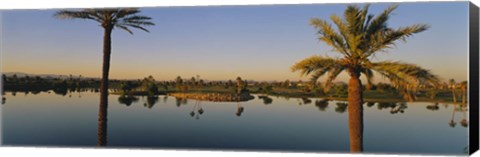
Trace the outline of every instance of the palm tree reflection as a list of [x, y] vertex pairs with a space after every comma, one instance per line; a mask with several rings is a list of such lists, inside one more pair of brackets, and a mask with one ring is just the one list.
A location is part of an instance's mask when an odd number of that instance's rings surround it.
[[454, 127], [456, 126], [456, 123], [454, 119], [456, 110], [456, 103], [454, 103], [453, 111], [452, 114], [451, 119], [448, 124], [449, 124], [449, 126], [453, 128]]
[[466, 118], [467, 106], [464, 102], [463, 104], [462, 102], [461, 109], [463, 113], [463, 117], [461, 121], [460, 120], [460, 124], [464, 127], [468, 127], [468, 120]]
[[0, 88], [1, 88], [3, 89], [0, 89], [1, 90], [1, 94], [2, 98], [1, 103], [2, 105], [6, 103], [6, 97], [5, 96], [6, 94], [3, 88], [1, 87]]
[[186, 105], [188, 103], [187, 99], [177, 97], [175, 98], [176, 100], [176, 106], [179, 107], [182, 105]]
[[237, 106], [237, 110], [236, 114], [237, 116], [241, 116], [244, 111], [244, 107], [241, 106], [240, 102], [238, 102]]
[[[190, 116], [193, 117], [195, 116], [195, 119], [199, 119], [200, 118], [200, 114], [201, 116], [204, 112], [204, 110], [201, 105], [201, 101], [197, 100], [191, 112], [190, 111]], [[197, 113], [194, 112], [196, 111]]]
[[168, 98], [168, 95], [165, 95], [163, 98], [163, 102], [166, 103]]

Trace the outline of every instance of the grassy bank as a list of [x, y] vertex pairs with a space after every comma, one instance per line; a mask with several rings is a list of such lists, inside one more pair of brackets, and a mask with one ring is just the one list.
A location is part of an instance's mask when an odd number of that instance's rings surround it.
[[255, 98], [253, 96], [247, 93], [240, 94], [226, 93], [170, 93], [169, 96], [172, 96], [177, 98], [190, 99], [207, 101], [220, 102], [234, 102], [247, 101]]

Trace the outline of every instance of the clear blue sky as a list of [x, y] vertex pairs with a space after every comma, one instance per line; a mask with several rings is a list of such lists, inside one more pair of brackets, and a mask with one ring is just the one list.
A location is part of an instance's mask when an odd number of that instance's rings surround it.
[[[110, 77], [122, 79], [142, 78], [151, 75], [160, 80], [170, 80], [179, 75], [188, 78], [197, 75], [206, 80], [220, 80], [235, 79], [237, 75], [250, 80], [289, 80], [308, 79], [290, 71], [290, 66], [301, 59], [314, 55], [322, 55], [337, 56], [328, 46], [318, 41], [315, 29], [309, 25], [309, 19], [316, 17], [327, 20], [331, 14], [343, 15], [346, 4], [318, 4], [314, 5], [287, 5], [241, 6], [181, 7], [142, 8], [141, 14], [152, 17], [157, 26], [147, 28], [152, 32], [134, 31], [135, 35], [116, 29], [113, 34], [113, 45]], [[4, 72], [22, 72], [38, 74], [70, 74], [94, 77], [100, 77], [101, 72], [102, 44], [103, 30], [96, 22], [85, 20], [60, 20], [52, 17], [56, 10], [18, 10], [14, 11], [3, 11], [3, 28], [2, 67]], [[429, 24], [432, 28], [408, 39], [407, 43], [399, 42], [396, 48], [376, 56], [378, 60], [398, 60], [419, 65], [431, 70], [444, 79], [467, 80], [468, 54], [468, 2], [425, 2], [423, 3], [401, 3], [388, 23], [393, 27], [406, 26], [419, 23]], [[391, 4], [387, 3], [376, 3], [371, 6], [370, 12], [377, 14]], [[346, 80], [343, 75], [339, 80]]]

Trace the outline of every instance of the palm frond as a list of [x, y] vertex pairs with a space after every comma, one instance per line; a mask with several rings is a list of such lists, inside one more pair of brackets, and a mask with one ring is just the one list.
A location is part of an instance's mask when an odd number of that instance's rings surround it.
[[361, 18], [360, 23], [361, 21], [361, 26], [359, 26], [359, 30], [362, 32], [365, 32], [366, 31], [366, 27], [369, 23], [369, 22], [373, 17], [372, 15], [368, 15], [368, 11], [370, 6], [369, 4], [365, 4], [360, 13]]
[[151, 20], [151, 18], [147, 16], [137, 15], [137, 13], [140, 13], [140, 10], [133, 8], [124, 8], [120, 9], [85, 9], [78, 11], [73, 11], [63, 10], [56, 13], [55, 16], [62, 19], [88, 19], [96, 21], [101, 23], [102, 27], [112, 27], [112, 28], [116, 27], [126, 31], [131, 34], [134, 32], [129, 29], [134, 28], [142, 30], [146, 32], [150, 32], [143, 26], [151, 26], [155, 25]]
[[411, 97], [417, 90], [420, 85], [439, 85], [439, 78], [428, 70], [420, 67], [416, 65], [398, 62], [393, 62], [385, 61], [381, 62], [373, 63], [369, 68], [373, 70], [386, 77], [392, 83], [394, 87], [400, 89], [406, 97]]
[[155, 25], [154, 23], [150, 21], [151, 19], [150, 17], [144, 16], [140, 16], [136, 15], [134, 16], [130, 16], [123, 18], [121, 23], [124, 24], [128, 24], [140, 26], [142, 25], [145, 26], [151, 26]]
[[347, 22], [349, 30], [350, 33], [356, 36], [359, 35], [363, 34], [363, 31], [365, 23], [367, 16], [369, 6], [367, 3], [361, 10], [358, 6], [352, 5], [348, 6], [346, 10], [345, 9], [344, 17]]
[[365, 77], [367, 81], [367, 89], [371, 89], [371, 88], [373, 84], [374, 75], [372, 70], [370, 69], [363, 68], [362, 67], [361, 72]]
[[347, 56], [351, 56], [350, 55], [347, 51], [347, 50], [344, 39], [335, 31], [329, 23], [324, 20], [323, 20], [316, 18], [312, 18], [309, 24], [318, 29], [318, 34], [320, 35], [319, 40], [324, 42], [329, 45], [333, 47], [335, 51]]
[[396, 45], [395, 41], [401, 40], [405, 42], [407, 37], [409, 37], [413, 35], [414, 34], [422, 32], [428, 29], [429, 27], [428, 25], [424, 24], [416, 24], [411, 26], [405, 27], [401, 27], [395, 30], [387, 30], [383, 32], [377, 32], [377, 34], [373, 35], [374, 37], [370, 39], [370, 48], [366, 53], [365, 51], [365, 56], [367, 57], [377, 52], [387, 49], [391, 48]]
[[123, 18], [124, 21], [140, 21], [147, 20], [151, 20], [152, 18], [147, 16], [143, 16], [135, 15], [136, 16], [131, 16]]
[[291, 67], [292, 72], [294, 72], [299, 71], [301, 76], [311, 75], [309, 76], [311, 76], [310, 81], [310, 82], [315, 83], [320, 77], [326, 75], [324, 74], [328, 74], [328, 79], [327, 77], [326, 85], [329, 85], [338, 75], [344, 69], [344, 63], [340, 60], [336, 58], [327, 57], [319, 56], [313, 56], [308, 58], [307, 58], [295, 64]]
[[346, 67], [342, 66], [339, 65], [341, 64], [337, 64], [335, 67], [330, 70], [327, 78], [325, 82], [324, 89], [324, 91], [325, 93], [329, 91], [332, 86], [332, 82], [338, 77], [338, 75], [346, 69]]
[[369, 36], [376, 33], [378, 31], [387, 28], [387, 22], [390, 16], [390, 15], [398, 6], [397, 4], [393, 4], [386, 9], [379, 15], [375, 17], [375, 18], [371, 20], [371, 23], [369, 23], [369, 26], [366, 32], [367, 34], [365, 35]]
[[304, 59], [299, 62], [295, 63], [291, 68], [291, 71], [294, 72], [300, 71], [301, 76], [309, 75], [310, 74], [314, 71], [321, 69], [328, 68], [335, 65], [338, 61], [336, 60], [339, 60], [335, 58], [320, 56], [315, 56], [317, 55]]
[[125, 17], [129, 15], [133, 15], [138, 13], [141, 11], [136, 8], [124, 8], [122, 9], [117, 9], [115, 12], [115, 17], [116, 19], [120, 19]]
[[124, 24], [127, 26], [142, 30], [146, 32], [151, 32], [149, 30], [141, 26], [132, 24]]
[[121, 25], [115, 25], [115, 27], [122, 29], [126, 31], [130, 34], [133, 35], [133, 33], [128, 27]]
[[337, 27], [338, 30], [342, 36], [345, 44], [344, 45], [345, 49], [349, 49], [351, 47], [347, 44], [349, 43], [348, 41], [350, 34], [348, 28], [348, 27], [345, 21], [343, 20], [338, 16], [334, 14], [335, 15], [331, 15], [330, 18]]
[[329, 67], [325, 67], [327, 68], [320, 69], [313, 72], [313, 74], [311, 74], [310, 79], [310, 83], [311, 81], [312, 85], [315, 85], [318, 80], [321, 76], [323, 76], [333, 68]]
[[87, 10], [77, 11], [62, 10], [55, 13], [54, 16], [60, 19], [88, 19], [96, 21], [101, 23], [101, 19], [97, 16], [91, 12]]

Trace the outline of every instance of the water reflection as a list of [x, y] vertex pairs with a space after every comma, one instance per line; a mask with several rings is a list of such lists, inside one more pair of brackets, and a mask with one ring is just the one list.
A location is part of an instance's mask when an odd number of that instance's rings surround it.
[[393, 114], [400, 113], [404, 113], [405, 111], [408, 107], [406, 103], [404, 102], [402, 102], [397, 104], [391, 109], [390, 113]]
[[6, 102], [6, 97], [5, 96], [6, 94], [3, 88], [1, 90], [0, 88], [1, 92], [1, 96], [2, 98], [1, 103], [3, 106]]
[[367, 107], [371, 107], [375, 105], [375, 102], [367, 102], [366, 105]]
[[187, 99], [181, 98], [176, 97], [175, 100], [176, 98], [176, 106], [179, 107], [182, 105], [187, 105], [188, 101]]
[[335, 112], [340, 113], [344, 113], [346, 111], [348, 104], [343, 102], [337, 102], [336, 105], [337, 105], [335, 109]]
[[58, 95], [65, 96], [68, 92], [69, 91], [65, 88], [55, 88], [57, 89], [53, 89], [53, 92]]
[[464, 127], [468, 127], [468, 122], [466, 118], [463, 118], [460, 123], [462, 123], [460, 124]]
[[448, 124], [449, 124], [449, 126], [453, 128], [454, 127], [456, 126], [456, 123], [454, 119], [455, 117], [456, 107], [456, 103], [454, 103], [454, 106], [452, 110], [453, 110], [452, 113], [451, 119]]
[[380, 102], [378, 103], [377, 104], [377, 109], [380, 110], [391, 108], [392, 108], [396, 107], [396, 103], [394, 102]]
[[118, 102], [121, 104], [123, 104], [127, 106], [129, 106], [133, 103], [137, 102], [139, 100], [138, 98], [134, 96], [123, 95], [118, 98]]
[[463, 117], [461, 121], [460, 120], [460, 124], [464, 127], [468, 127], [468, 121], [466, 115], [467, 109], [467, 105], [464, 103], [462, 103], [461, 108], [463, 109], [461, 109], [463, 113]]
[[449, 126], [453, 128], [456, 126], [457, 122], [455, 120], [455, 113], [458, 112], [462, 112], [462, 119], [460, 121], [460, 125], [465, 128], [468, 127], [468, 122], [466, 114], [467, 112], [467, 105], [463, 103], [458, 106], [457, 107], [457, 103], [454, 103], [454, 106], [452, 110], [452, 113], [450, 121], [448, 123]]
[[163, 98], [163, 103], [166, 103], [168, 99], [168, 96], [166, 94]]
[[[393, 114], [400, 113], [404, 113], [405, 111], [408, 107], [405, 102], [380, 102], [378, 103], [377, 104], [377, 109], [380, 110], [386, 109], [390, 109], [390, 113]], [[368, 102], [367, 105], [368, 107]], [[374, 104], [376, 103], [371, 103]]]
[[204, 110], [202, 106], [201, 105], [201, 101], [197, 100], [195, 103], [195, 104], [191, 112], [190, 111], [190, 116], [193, 117], [195, 116], [195, 120], [196, 119], [198, 120], [200, 118], [200, 114], [201, 116], [204, 112]]
[[[320, 110], [318, 111], [326, 111], [328, 108], [329, 104], [333, 102], [336, 106], [334, 109], [334, 111], [341, 114], [345, 112], [348, 108], [348, 103], [345, 101], [339, 101], [337, 100], [335, 101], [327, 99], [318, 99], [313, 101], [312, 98], [302, 97], [303, 98], [298, 98], [296, 99], [299, 105], [309, 104], [313, 102], [314, 102], [315, 106]], [[390, 112], [391, 114], [404, 113], [408, 107], [407, 103], [405, 102], [376, 102], [371, 101], [363, 103], [365, 107], [366, 106], [369, 108], [376, 106], [377, 110], [386, 110]], [[257, 97], [264, 102], [265, 105], [265, 97], [270, 97], [261, 95]], [[288, 101], [287, 97], [277, 96], [275, 97], [278, 98], [283, 98]]]
[[326, 111], [327, 107], [328, 109], [328, 104], [329, 104], [327, 99], [323, 99], [325, 100], [316, 100], [315, 102], [315, 106], [318, 107], [319, 110], [322, 111]]
[[159, 99], [158, 96], [147, 96], [147, 100], [145, 104], [144, 102], [144, 106], [149, 108], [150, 109], [157, 103]]
[[439, 104], [440, 103], [436, 102], [431, 105], [426, 106], [427, 109], [432, 111], [436, 111], [439, 110]]
[[262, 100], [263, 100], [263, 104], [268, 105], [268, 104], [272, 104], [273, 100], [273, 99], [267, 96], [262, 95], [257, 97]]
[[[129, 106], [139, 101], [139, 99], [137, 96], [127, 95], [122, 95], [118, 97], [118, 102], [121, 104], [125, 104], [123, 105]], [[143, 104], [143, 106], [149, 108], [149, 109], [153, 108], [154, 105], [159, 102], [159, 97], [157, 96], [145, 96], [146, 100]], [[166, 96], [163, 98], [163, 102], [165, 102], [167, 101], [167, 97]]]
[[298, 100], [299, 104], [300, 105], [304, 105], [312, 103], [312, 100], [306, 97], [303, 97]]
[[[302, 99], [292, 98], [288, 100], [267, 95], [272, 100], [267, 107], [264, 99], [257, 95], [257, 99], [240, 103], [231, 103], [213, 102], [161, 97], [155, 97], [150, 100], [145, 96], [141, 97], [111, 95], [113, 102], [109, 107], [109, 119], [115, 119], [108, 122], [108, 146], [127, 146], [132, 145], [148, 147], [203, 147], [213, 143], [201, 144], [197, 141], [219, 136], [211, 134], [212, 128], [221, 128], [227, 126], [238, 131], [242, 138], [229, 138], [233, 143], [224, 143], [220, 140], [209, 140], [226, 145], [225, 148], [241, 148], [244, 144], [246, 148], [253, 148], [255, 144], [248, 145], [251, 140], [263, 145], [269, 145], [273, 148], [284, 148], [290, 150], [301, 150], [305, 148], [309, 150], [317, 150], [348, 151], [348, 127], [342, 123], [330, 123], [334, 121], [346, 121], [348, 105], [345, 101], [340, 101], [315, 98]], [[426, 106], [443, 106], [444, 103], [438, 104], [419, 102], [412, 103], [398, 102], [367, 102], [363, 105], [369, 107], [364, 110], [368, 115], [365, 125], [372, 129], [365, 130], [367, 152], [378, 152], [386, 150], [398, 150], [402, 152], [435, 152], [440, 149], [455, 153], [464, 148], [463, 139], [457, 138], [468, 128], [468, 105], [459, 104], [447, 104], [448, 108], [441, 107], [435, 112], [426, 111]], [[22, 93], [20, 97], [12, 97], [10, 93], [6, 93], [10, 105], [3, 106], [6, 112], [11, 114], [5, 116], [10, 122], [6, 126], [12, 129], [4, 135], [9, 135], [9, 144], [28, 144], [37, 142], [42, 144], [59, 145], [82, 141], [77, 138], [91, 136], [89, 145], [95, 145], [93, 138], [98, 137], [98, 146], [107, 145], [107, 128], [106, 113], [90, 116], [90, 122], [94, 122], [98, 118], [99, 132], [97, 136], [90, 131], [84, 131], [89, 129], [93, 130], [97, 129], [95, 124], [68, 126], [79, 130], [75, 132], [65, 132], [65, 136], [60, 137], [50, 134], [56, 130], [45, 127], [59, 122], [57, 116], [43, 116], [44, 112], [35, 108], [40, 106], [60, 108], [64, 110], [72, 109], [60, 103], [59, 99], [69, 101], [73, 105], [77, 105], [87, 114], [72, 114], [71, 118], [82, 122], [84, 116], [92, 113], [97, 114], [98, 106], [91, 104], [85, 106], [85, 102], [98, 102], [98, 94], [90, 93], [81, 93], [81, 99], [71, 99], [53, 94], [42, 94], [35, 96], [31, 93], [24, 98]], [[49, 139], [46, 143], [43, 139], [33, 139], [29, 141], [21, 141], [19, 137], [28, 132], [21, 132], [27, 127], [17, 124], [25, 124], [26, 121], [41, 124], [36, 126], [46, 132], [42, 136]], [[306, 131], [290, 140], [297, 146], [289, 147], [281, 142], [276, 143], [271, 141], [287, 139], [292, 130], [290, 126], [296, 126], [294, 130], [301, 129]], [[421, 149], [409, 147], [403, 148], [395, 143], [389, 143], [388, 147], [377, 143], [379, 139], [398, 140], [409, 145], [422, 145]], [[195, 125], [202, 137], [195, 136], [196, 140], [184, 142], [187, 137], [168, 137], [173, 134], [189, 136], [188, 129]], [[33, 109], [29, 113], [38, 117], [34, 120], [15, 117], [27, 105]], [[410, 133], [399, 133], [399, 136], [388, 136], [378, 132], [406, 129], [410, 127], [418, 127]], [[146, 138], [145, 132], [135, 127], [140, 120], [145, 129], [162, 130], [158, 133], [151, 133]], [[338, 140], [337, 144], [317, 143], [320, 138], [328, 140]], [[297, 106], [296, 101], [303, 102], [310, 100], [313, 105]], [[159, 118], [155, 123], [147, 120], [153, 117]], [[303, 122], [310, 117], [315, 123]], [[429, 143], [425, 141], [441, 140], [439, 143]], [[60, 138], [68, 139], [70, 143], [63, 143]], [[175, 117], [175, 122], [163, 117]], [[150, 139], [162, 139], [166, 142], [160, 142]], [[243, 123], [253, 119], [256, 123]], [[428, 131], [433, 128], [440, 128], [434, 132]], [[165, 104], [157, 101], [167, 102], [167, 98], [172, 100]], [[245, 107], [250, 109], [245, 116]], [[429, 121], [414, 121], [423, 118]], [[117, 112], [125, 108], [128, 112]], [[372, 115], [379, 120], [371, 120]], [[165, 105], [160, 108], [153, 105]], [[329, 130], [340, 130], [333, 133]], [[448, 144], [442, 141], [452, 141]], [[71, 94], [76, 97], [77, 92]], [[44, 117], [48, 117], [53, 119], [46, 118], [39, 122]], [[451, 147], [446, 149], [444, 145]], [[198, 121], [191, 118], [203, 120]], [[319, 133], [323, 129], [327, 130]], [[288, 112], [289, 116], [284, 115]], [[184, 106], [179, 108], [175, 106]]]
[[244, 108], [240, 103], [239, 101], [237, 104], [237, 109], [236, 114], [237, 116], [241, 116], [244, 111]]

